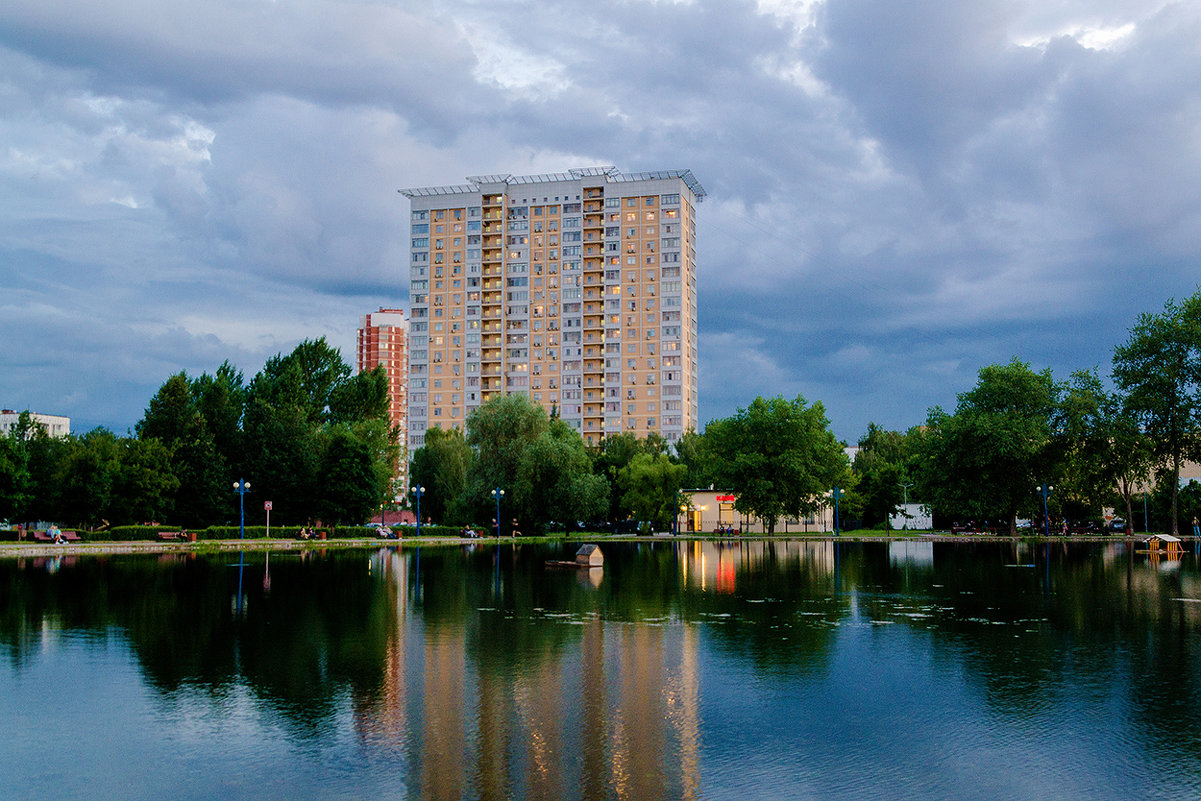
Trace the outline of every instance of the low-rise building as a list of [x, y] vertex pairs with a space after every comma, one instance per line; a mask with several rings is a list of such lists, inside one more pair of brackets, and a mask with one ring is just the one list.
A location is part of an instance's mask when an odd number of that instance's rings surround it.
[[[70, 433], [70, 417], [29, 412], [31, 419], [43, 427], [50, 436], [58, 438], [67, 437]], [[22, 413], [11, 409], [2, 409], [0, 413], [0, 436], [7, 436], [12, 428], [16, 426]]]

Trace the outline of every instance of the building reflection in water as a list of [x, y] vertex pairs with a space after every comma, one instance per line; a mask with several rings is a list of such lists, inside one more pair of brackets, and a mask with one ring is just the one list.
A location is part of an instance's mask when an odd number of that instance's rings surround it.
[[[698, 623], [664, 618], [615, 621], [594, 611], [522, 622], [495, 608], [468, 609], [461, 615], [425, 619], [415, 599], [422, 598], [415, 554], [386, 550], [374, 557], [371, 569], [387, 584], [392, 618], [387, 635], [384, 684], [377, 698], [357, 710], [356, 723], [363, 746], [397, 754], [426, 799], [482, 798], [581, 799], [695, 799], [702, 796]], [[833, 575], [834, 555], [832, 542], [739, 543], [690, 542], [672, 546], [684, 588], [713, 594], [734, 593], [737, 577], [766, 563], [790, 562], [814, 577]], [[550, 644], [536, 640], [517, 647], [501, 639], [544, 626], [562, 626], [565, 633]], [[585, 597], [598, 598], [604, 572], [583, 570], [570, 580]]]
[[677, 545], [680, 566], [685, 586], [705, 592], [732, 593], [736, 590], [737, 575], [760, 570], [765, 564], [794, 563], [803, 573], [812, 578], [833, 575], [835, 567], [835, 543], [831, 541], [807, 541], [717, 540], [713, 541], [691, 541]]

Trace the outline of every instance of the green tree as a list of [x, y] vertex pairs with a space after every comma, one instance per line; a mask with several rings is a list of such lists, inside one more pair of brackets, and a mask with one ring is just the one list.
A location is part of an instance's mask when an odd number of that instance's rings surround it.
[[910, 444], [907, 434], [900, 432], [886, 430], [870, 422], [868, 431], [860, 441], [853, 465], [857, 481], [856, 491], [861, 499], [864, 525], [871, 526], [883, 523], [894, 513], [905, 498], [904, 484], [911, 484], [909, 465]]
[[800, 517], [814, 514], [821, 505], [824, 496], [835, 484], [845, 486], [850, 478], [849, 467], [844, 451], [829, 429], [829, 422], [820, 401], [808, 407], [805, 399], [799, 396], [794, 400], [756, 398], [747, 409], [739, 409], [735, 416], [712, 422], [706, 427], [705, 438], [715, 459], [714, 469], [718, 485], [733, 490], [737, 496], [735, 509], [759, 517], [768, 533], [773, 533], [777, 518], [784, 516]]
[[[228, 521], [230, 517], [229, 490], [232, 480], [231, 459], [242, 460], [239, 424], [242, 412], [241, 377], [226, 362], [214, 377], [206, 374], [192, 382], [181, 372], [168, 378], [151, 399], [142, 420], [134, 427], [139, 439], [145, 442], [160, 442], [169, 452], [173, 491], [169, 500], [161, 505], [155, 500], [146, 500], [155, 513], [150, 514], [144, 509], [132, 519], [151, 520], [170, 518], [174, 524], [193, 527]], [[140, 501], [129, 499], [131, 513]], [[222, 448], [214, 431], [221, 431]]]
[[115, 486], [120, 464], [120, 445], [116, 436], [105, 428], [97, 428], [77, 437], [73, 435], [67, 437], [68, 448], [58, 474], [61, 491], [57, 517], [66, 522], [95, 528], [99, 524], [111, 522]]
[[620, 471], [618, 483], [622, 490], [622, 507], [631, 511], [637, 520], [649, 520], [656, 530], [662, 531], [670, 528], [679, 507], [681, 484], [687, 473], [687, 468], [681, 464], [675, 464], [664, 454], [641, 453], [634, 456], [630, 463]]
[[938, 511], [977, 517], [1005, 517], [1011, 535], [1016, 535], [1017, 510], [1032, 507], [1036, 484], [1044, 481], [1053, 482], [1059, 469], [1051, 445], [1060, 392], [1048, 369], [1037, 373], [1015, 358], [1010, 363], [981, 368], [977, 386], [959, 395], [957, 409], [952, 416], [937, 407], [930, 410], [915, 471], [919, 489]]
[[117, 438], [119, 451], [118, 462], [113, 482], [107, 518], [114, 524], [142, 522], [167, 519], [172, 511], [174, 497], [180, 482], [171, 469], [171, 450], [158, 439]]
[[1123, 504], [1128, 531], [1132, 531], [1133, 497], [1136, 488], [1149, 480], [1153, 462], [1150, 440], [1140, 429], [1138, 420], [1117, 395], [1107, 392], [1095, 371], [1078, 371], [1073, 374], [1062, 399], [1057, 426], [1065, 473], [1060, 482], [1068, 494], [1078, 496], [1093, 510], [1108, 504], [1116, 491]]
[[593, 462], [593, 470], [596, 474], [604, 477], [608, 486], [609, 506], [604, 515], [613, 521], [624, 519], [629, 510], [622, 501], [623, 491], [619, 478], [620, 474], [637, 455], [662, 455], [667, 453], [667, 443], [660, 435], [653, 433], [642, 440], [629, 431], [604, 437], [600, 444], [590, 449]]
[[387, 374], [382, 365], [374, 369], [349, 376], [330, 391], [329, 416], [333, 422], [347, 422], [374, 419], [388, 420], [389, 403]]
[[469, 467], [463, 503], [476, 519], [491, 517], [489, 513], [492, 506], [489, 494], [494, 488], [501, 488], [512, 498], [524, 452], [548, 429], [550, 421], [545, 411], [534, 404], [525, 395], [515, 394], [494, 397], [473, 411], [467, 418], [467, 441], [477, 455]]
[[199, 417], [193, 399], [191, 385], [185, 372], [181, 372], [170, 377], [151, 398], [142, 419], [135, 426], [136, 435], [143, 439], [157, 439], [169, 447], [173, 447], [178, 442], [192, 436]]
[[0, 520], [11, 521], [23, 520], [30, 498], [31, 479], [28, 467], [29, 456], [24, 441], [11, 432], [0, 440]]
[[686, 467], [686, 473], [681, 485], [687, 488], [696, 489], [706, 488], [714, 483], [713, 466], [714, 460], [708, 450], [705, 436], [689, 428], [675, 443], [674, 449], [680, 463]]
[[30, 420], [30, 424], [19, 436], [25, 441], [28, 458], [29, 486], [28, 499], [24, 516], [27, 521], [49, 521], [63, 519], [60, 502], [64, 494], [61, 480], [63, 466], [75, 443], [71, 438], [50, 437], [44, 426]]
[[1198, 454], [1201, 423], [1201, 291], [1180, 304], [1170, 299], [1161, 314], [1142, 313], [1125, 343], [1115, 348], [1113, 374], [1116, 385], [1123, 395], [1125, 407], [1134, 415], [1150, 438], [1153, 456], [1159, 466], [1168, 472], [1171, 489], [1171, 532], [1179, 534], [1179, 475], [1182, 461]]
[[604, 478], [593, 473], [588, 452], [580, 434], [556, 417], [521, 454], [512, 493], [518, 517], [530, 528], [539, 527], [553, 520], [565, 524], [578, 520], [590, 520], [605, 513], [608, 505], [608, 485]]
[[273, 504], [273, 517], [282, 524], [303, 523], [317, 518], [322, 488], [318, 486], [318, 469], [322, 451], [318, 428], [309, 417], [303, 405], [289, 404], [274, 406], [262, 397], [252, 397], [246, 406], [243, 434], [244, 444], [242, 477], [251, 481], [251, 491], [246, 501], [272, 500]]
[[205, 373], [190, 383], [195, 407], [204, 421], [207, 432], [211, 437], [213, 446], [231, 470], [240, 467], [239, 456], [241, 449], [241, 426], [246, 394], [242, 373], [225, 360], [213, 376]]
[[[414, 452], [410, 470], [411, 485], [424, 487], [421, 503], [421, 515], [441, 523], [458, 524], [471, 522], [462, 505], [468, 470], [473, 457], [472, 451], [460, 430], [431, 427], [426, 432], [423, 445]], [[412, 494], [408, 493], [411, 502]]]
[[321, 495], [316, 505], [318, 513], [324, 523], [337, 525], [365, 521], [380, 504], [381, 494], [374, 468], [374, 462], [368, 446], [346, 431], [337, 431], [332, 436], [320, 461]]

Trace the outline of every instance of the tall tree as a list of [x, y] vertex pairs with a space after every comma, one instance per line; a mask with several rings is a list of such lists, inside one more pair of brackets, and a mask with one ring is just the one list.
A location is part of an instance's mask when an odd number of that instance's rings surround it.
[[1136, 418], [1117, 395], [1107, 392], [1096, 372], [1091, 370], [1074, 372], [1062, 400], [1057, 425], [1065, 469], [1061, 485], [1065, 485], [1068, 492], [1079, 496], [1093, 509], [1106, 505], [1116, 491], [1123, 504], [1128, 533], [1132, 531], [1134, 489], [1149, 480], [1153, 462], [1150, 438], [1143, 433]]
[[241, 447], [240, 432], [246, 392], [242, 373], [226, 360], [213, 375], [205, 373], [193, 381], [191, 388], [195, 407], [204, 420], [207, 431], [211, 436], [214, 448], [229, 464], [232, 469], [237, 469]]
[[779, 396], [768, 400], [760, 397], [732, 417], [710, 423], [706, 428], [705, 438], [715, 459], [715, 471], [718, 485], [736, 492], [735, 509], [759, 517], [769, 533], [773, 533], [777, 518], [784, 516], [800, 517], [813, 514], [822, 504], [824, 495], [837, 484], [843, 485], [850, 478], [848, 462], [843, 449], [830, 430], [823, 406], [819, 401], [808, 407], [804, 398], [799, 396], [791, 402]]
[[1016, 535], [1017, 510], [1033, 506], [1035, 484], [1054, 480], [1059, 468], [1051, 444], [1060, 391], [1048, 369], [1037, 373], [1016, 358], [1007, 364], [986, 366], [979, 371], [978, 383], [972, 390], [959, 394], [957, 408], [953, 416], [936, 407], [930, 410], [920, 455], [915, 464], [919, 488], [936, 509], [946, 513], [1007, 519], [1011, 535]]
[[326, 524], [345, 524], [367, 520], [380, 503], [381, 495], [374, 472], [372, 457], [367, 445], [344, 430], [333, 433], [320, 461], [321, 495], [317, 505], [317, 512]]
[[885, 522], [906, 498], [905, 484], [910, 484], [909, 457], [909, 439], [905, 433], [886, 430], [870, 422], [868, 431], [859, 442], [853, 465], [857, 481], [856, 491], [861, 498], [865, 525], [874, 525]]
[[521, 454], [512, 494], [517, 513], [525, 525], [534, 528], [553, 520], [564, 524], [577, 520], [590, 520], [606, 512], [609, 488], [604, 478], [593, 473], [587, 449], [580, 435], [563, 421], [557, 418], [550, 421], [547, 427]]
[[0, 438], [0, 520], [11, 521], [23, 520], [30, 498], [31, 481], [28, 467], [29, 457], [25, 442], [14, 433], [10, 431], [8, 435]]
[[649, 520], [656, 530], [662, 531], [670, 528], [672, 520], [676, 518], [679, 507], [681, 484], [688, 471], [684, 465], [674, 463], [664, 454], [639, 453], [619, 473], [619, 485], [622, 490], [622, 507], [632, 512], [637, 520]]
[[549, 427], [549, 418], [543, 408], [534, 405], [525, 395], [516, 394], [495, 397], [474, 410], [467, 419], [467, 442], [477, 454], [468, 471], [465, 502], [474, 515], [486, 516], [491, 504], [489, 493], [496, 488], [504, 490], [511, 499], [517, 482], [523, 454]]
[[426, 432], [423, 445], [414, 452], [410, 473], [411, 485], [425, 488], [421, 500], [421, 514], [435, 521], [455, 524], [471, 522], [466, 512], [461, 507], [461, 500], [466, 484], [467, 474], [473, 455], [461, 431], [457, 429], [445, 430], [432, 426]]
[[682, 482], [683, 487], [697, 489], [708, 487], [714, 483], [713, 468], [714, 461], [708, 450], [705, 436], [690, 428], [675, 442], [674, 449], [680, 463], [684, 465], [687, 471]]
[[61, 492], [58, 513], [64, 522], [92, 527], [111, 521], [114, 488], [119, 470], [120, 448], [117, 437], [107, 429], [97, 428], [77, 437], [72, 435], [67, 438], [68, 450], [58, 473]]
[[180, 482], [171, 469], [171, 450], [158, 439], [118, 438], [119, 453], [107, 518], [114, 524], [135, 523], [168, 519], [173, 509], [173, 500]]
[[1170, 299], [1161, 314], [1142, 313], [1125, 343], [1115, 348], [1113, 376], [1127, 408], [1135, 415], [1151, 439], [1155, 461], [1169, 472], [1171, 485], [1171, 529], [1174, 535], [1179, 533], [1178, 495], [1180, 467], [1185, 459], [1197, 455], [1200, 443], [1198, 431], [1201, 426], [1201, 291], [1179, 304]]

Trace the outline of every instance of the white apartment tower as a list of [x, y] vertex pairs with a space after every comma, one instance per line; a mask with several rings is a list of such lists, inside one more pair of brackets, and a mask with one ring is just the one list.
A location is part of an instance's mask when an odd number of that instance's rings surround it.
[[689, 169], [623, 174], [612, 166], [533, 176], [494, 175], [468, 177], [469, 184], [400, 190], [411, 203], [409, 390], [408, 442], [410, 451], [422, 445], [427, 427], [461, 428], [471, 411], [496, 394], [521, 392], [577, 429], [587, 443], [596, 444], [607, 434], [658, 432], [671, 442], [697, 423], [696, 206], [706, 194]]

